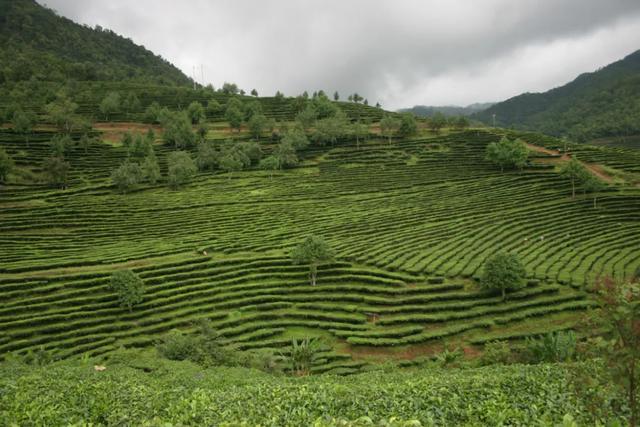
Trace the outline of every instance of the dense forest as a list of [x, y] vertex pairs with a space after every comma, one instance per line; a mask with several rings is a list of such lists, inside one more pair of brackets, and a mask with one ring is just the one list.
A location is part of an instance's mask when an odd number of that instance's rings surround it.
[[82, 81], [111, 81], [134, 80], [173, 85], [185, 85], [191, 81], [178, 68], [159, 56], [110, 30], [99, 27], [93, 28], [77, 24], [66, 18], [59, 16], [52, 10], [38, 4], [33, 0], [0, 0], [0, 75], [0, 84], [8, 84], [32, 80], [49, 81], [77, 80]]
[[626, 136], [640, 133], [640, 51], [636, 51], [623, 59], [594, 72], [583, 74], [568, 84], [542, 93], [526, 93], [497, 104], [472, 116], [491, 125], [494, 113], [497, 126], [533, 130], [557, 136], [566, 136], [574, 140], [581, 142], [603, 137]]

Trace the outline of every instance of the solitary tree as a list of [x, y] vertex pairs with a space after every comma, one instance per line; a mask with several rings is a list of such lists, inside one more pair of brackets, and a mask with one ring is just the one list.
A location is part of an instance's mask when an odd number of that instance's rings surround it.
[[188, 152], [182, 151], [176, 151], [171, 153], [167, 156], [168, 172], [167, 178], [169, 186], [175, 189], [189, 182], [197, 172], [197, 168], [195, 163]]
[[593, 197], [593, 207], [597, 209], [597, 201], [598, 193], [605, 189], [606, 185], [599, 179], [593, 175], [587, 172], [585, 176], [582, 179], [582, 186], [585, 192], [586, 193], [590, 193]]
[[290, 256], [294, 264], [303, 264], [309, 266], [309, 279], [312, 286], [316, 286], [317, 270], [319, 265], [329, 262], [333, 259], [333, 255], [327, 243], [321, 238], [312, 235], [308, 237], [301, 243], [292, 250]]
[[258, 140], [268, 125], [270, 120], [264, 115], [260, 113], [252, 115], [247, 124], [250, 133], [254, 138]]
[[26, 112], [20, 111], [16, 111], [13, 116], [12, 123], [14, 132], [23, 135], [25, 139], [27, 147], [29, 146], [29, 135], [33, 130], [35, 123], [35, 119], [34, 115]]
[[386, 114], [380, 121], [380, 127], [382, 135], [388, 137], [389, 144], [391, 144], [392, 138], [398, 130], [400, 128], [401, 124], [400, 120], [388, 114]]
[[506, 137], [502, 137], [499, 142], [493, 142], [487, 145], [486, 152], [486, 159], [500, 168], [501, 172], [503, 172], [505, 168], [515, 168], [522, 169], [526, 164], [528, 156], [528, 150], [525, 144], [519, 140], [511, 140]]
[[296, 119], [302, 126], [304, 130], [310, 129], [314, 124], [318, 116], [318, 112], [313, 105], [309, 103], [296, 117]]
[[225, 114], [225, 118], [229, 123], [230, 127], [237, 130], [239, 133], [244, 117], [244, 115], [241, 110], [237, 107], [232, 105], [232, 106], [227, 107]]
[[440, 130], [442, 128], [446, 125], [447, 121], [445, 116], [440, 112], [436, 112], [429, 120], [428, 125], [429, 123], [429, 128], [437, 134]]
[[221, 156], [219, 163], [220, 168], [229, 174], [228, 179], [230, 180], [233, 172], [242, 170], [244, 165], [241, 159], [233, 152], [229, 151]]
[[4, 149], [0, 146], [0, 182], [6, 182], [9, 174], [14, 168], [14, 161]]
[[287, 131], [282, 139], [282, 142], [287, 143], [293, 146], [296, 151], [306, 149], [309, 145], [309, 141], [303, 130], [298, 128], [294, 128]]
[[105, 116], [105, 120], [108, 120], [110, 115], [119, 111], [121, 103], [120, 99], [120, 95], [116, 92], [111, 92], [100, 102], [99, 108], [100, 112]]
[[209, 170], [213, 170], [218, 164], [220, 154], [218, 150], [216, 150], [215, 145], [210, 141], [204, 141], [198, 144], [197, 151], [196, 160], [198, 168], [202, 171]]
[[576, 190], [576, 184], [582, 182], [589, 173], [579, 160], [574, 156], [567, 162], [562, 165], [560, 169], [560, 174], [567, 178], [571, 181], [572, 189], [572, 198], [575, 198]]
[[55, 124], [62, 132], [70, 133], [78, 121], [78, 119], [75, 113], [78, 108], [78, 105], [62, 94], [54, 101], [46, 105], [45, 107], [49, 120]]
[[335, 91], [333, 97], [334, 101], [339, 101], [340, 97], [338, 91]]
[[143, 281], [137, 274], [130, 270], [119, 270], [112, 274], [110, 284], [111, 288], [117, 295], [120, 306], [126, 308], [131, 312], [134, 306], [142, 302], [144, 298], [145, 289]]
[[274, 149], [273, 154], [277, 159], [279, 163], [279, 167], [291, 167], [297, 165], [298, 161], [298, 157], [295, 149], [291, 143], [283, 141], [281, 141], [279, 145]]
[[252, 92], [250, 92], [252, 96], [257, 97], [258, 97], [258, 93], [256, 89], [255, 88], [250, 91]]
[[490, 258], [485, 262], [480, 283], [483, 288], [491, 290], [500, 290], [503, 302], [506, 298], [506, 289], [518, 289], [524, 286], [524, 279], [526, 272], [518, 257], [514, 254], [508, 254], [503, 252], [499, 252]]
[[111, 176], [112, 183], [120, 193], [125, 193], [136, 188], [139, 183], [143, 180], [143, 172], [138, 163], [127, 160], [115, 170], [113, 172]]
[[353, 135], [356, 139], [357, 149], [359, 149], [360, 141], [360, 139], [365, 138], [368, 136], [369, 132], [369, 126], [365, 123], [364, 123], [360, 121], [354, 123], [351, 127], [351, 131]]

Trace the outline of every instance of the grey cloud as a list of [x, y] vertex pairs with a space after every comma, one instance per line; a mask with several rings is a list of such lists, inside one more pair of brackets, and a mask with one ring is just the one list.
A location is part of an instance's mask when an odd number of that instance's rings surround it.
[[192, 65], [204, 64], [206, 82], [219, 86], [224, 81], [233, 81], [247, 89], [255, 88], [266, 94], [280, 90], [290, 94], [322, 88], [328, 91], [337, 90], [344, 95], [355, 91], [390, 108], [422, 103], [430, 104], [463, 103], [501, 99], [523, 91], [540, 90], [566, 82], [578, 73], [602, 66], [640, 47], [634, 45], [640, 38], [640, 3], [636, 0], [498, 0], [468, 1], [463, 0], [401, 1], [361, 0], [339, 1], [282, 0], [244, 1], [233, 0], [176, 2], [167, 0], [113, 1], [83, 0], [49, 0], [48, 5], [78, 22], [107, 27], [162, 55], [191, 75]]

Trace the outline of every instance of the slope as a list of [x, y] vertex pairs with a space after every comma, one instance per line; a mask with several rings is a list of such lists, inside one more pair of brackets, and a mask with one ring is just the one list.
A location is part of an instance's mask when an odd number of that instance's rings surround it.
[[559, 136], [568, 136], [578, 141], [584, 141], [602, 137], [625, 136], [640, 133], [640, 56], [640, 51], [636, 51], [623, 59], [594, 72], [583, 74], [570, 83], [543, 93], [526, 93], [499, 103], [472, 116], [488, 124], [492, 124], [492, 117], [495, 113], [497, 126], [531, 130]]
[[0, 0], [0, 62], [3, 66], [0, 70], [0, 83], [18, 82], [33, 79], [49, 81], [85, 80], [114, 80], [119, 81], [129, 79], [148, 81], [164, 84], [188, 84], [190, 80], [178, 69], [167, 61], [128, 39], [118, 35], [112, 31], [98, 27], [93, 29], [57, 15], [54, 11], [40, 5], [33, 0]]

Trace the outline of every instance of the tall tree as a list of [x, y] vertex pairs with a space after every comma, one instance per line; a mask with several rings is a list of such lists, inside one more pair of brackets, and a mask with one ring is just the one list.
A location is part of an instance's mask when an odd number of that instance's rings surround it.
[[139, 304], [143, 301], [145, 292], [144, 282], [142, 280], [137, 274], [130, 270], [118, 270], [111, 276], [110, 287], [117, 295], [120, 306], [127, 308], [131, 312], [134, 306]]
[[562, 165], [560, 169], [560, 174], [567, 178], [571, 181], [572, 189], [572, 198], [575, 198], [576, 192], [576, 184], [583, 180], [588, 173], [582, 164], [575, 155], [570, 160]]
[[32, 114], [18, 110], [13, 115], [12, 121], [13, 127], [14, 132], [23, 135], [25, 139], [27, 147], [29, 146], [29, 136], [32, 132], [35, 124], [35, 116]]
[[187, 108], [187, 114], [192, 124], [199, 124], [203, 123], [206, 119], [205, 110], [201, 103], [197, 101], [192, 101]]
[[309, 266], [309, 280], [311, 285], [315, 286], [317, 282], [317, 270], [320, 265], [330, 262], [333, 258], [333, 254], [328, 245], [322, 238], [311, 235], [308, 237], [291, 251], [290, 256], [294, 264], [303, 264]]
[[142, 182], [144, 175], [140, 165], [128, 159], [113, 172], [111, 178], [112, 183], [120, 193], [126, 193], [134, 189]]
[[515, 140], [511, 140], [506, 137], [502, 137], [497, 143], [495, 142], [489, 143], [486, 148], [486, 159], [501, 168], [501, 172], [503, 172], [505, 168], [514, 168], [521, 169], [526, 165], [528, 157], [528, 150], [524, 142], [517, 139]]
[[63, 159], [65, 158], [58, 156], [53, 156], [44, 160], [42, 167], [47, 183], [54, 186], [62, 189], [66, 188], [68, 180], [68, 175], [70, 168], [70, 164]]
[[387, 137], [390, 145], [392, 141], [392, 138], [398, 130], [400, 128], [401, 124], [400, 120], [386, 113], [380, 121], [380, 127], [382, 135]]
[[167, 181], [170, 187], [175, 189], [190, 182], [197, 171], [197, 168], [195, 163], [188, 152], [182, 151], [174, 151], [167, 156], [168, 172], [167, 177]]
[[111, 115], [120, 111], [121, 103], [120, 94], [117, 92], [109, 92], [101, 102], [99, 106], [99, 110], [104, 116], [106, 121], [108, 121], [110, 116]]
[[55, 100], [45, 106], [45, 110], [48, 116], [49, 120], [57, 126], [62, 132], [70, 133], [79, 120], [75, 114], [78, 108], [77, 104], [73, 102], [67, 97], [63, 95], [59, 95]]
[[400, 125], [397, 131], [397, 135], [400, 137], [407, 137], [415, 135], [417, 132], [417, 122], [414, 114], [408, 112], [400, 114]]

